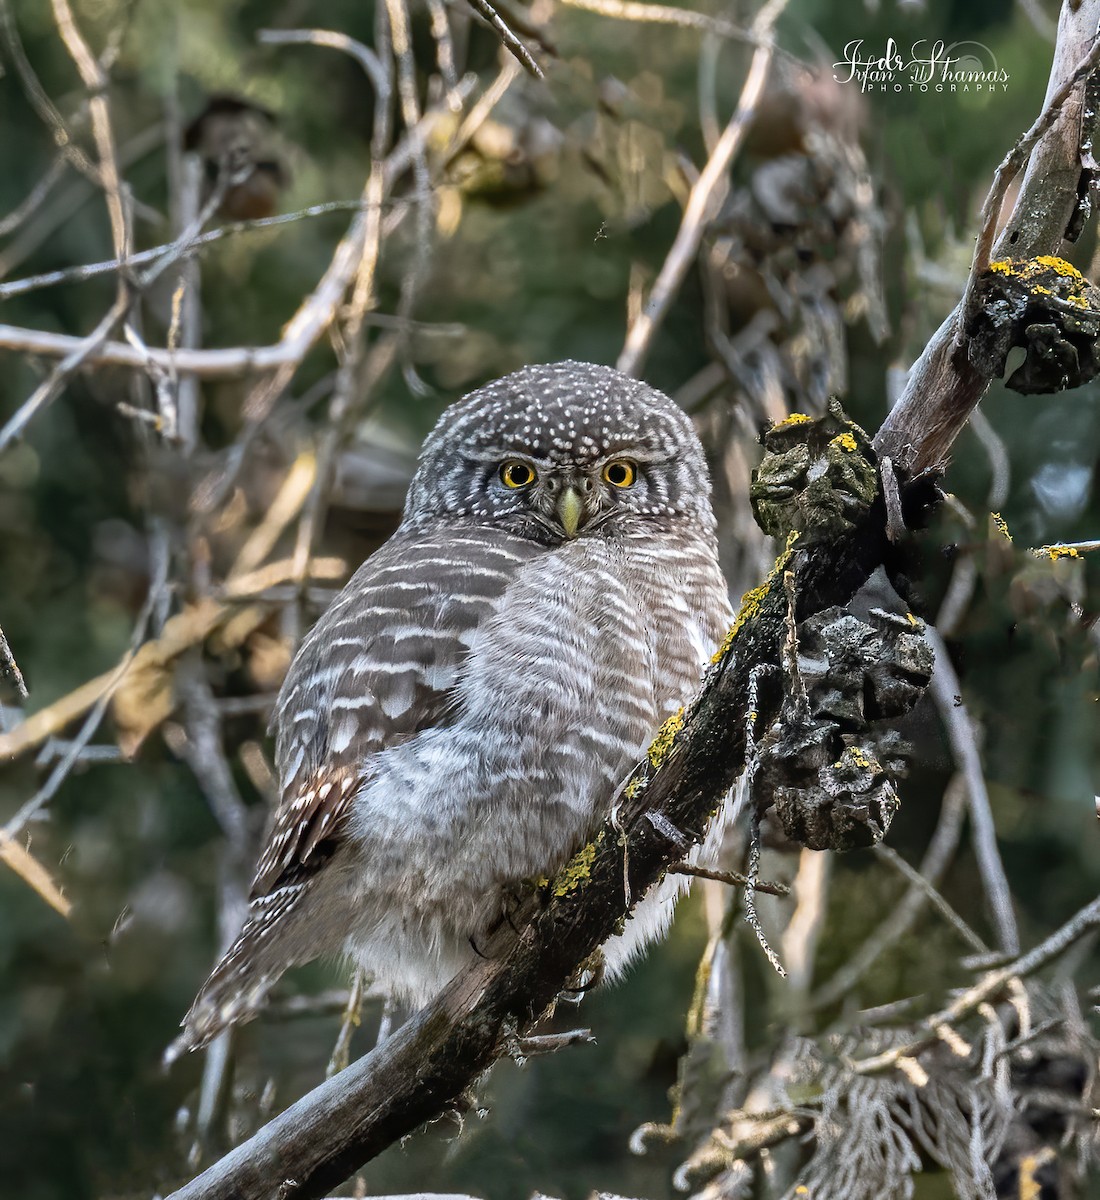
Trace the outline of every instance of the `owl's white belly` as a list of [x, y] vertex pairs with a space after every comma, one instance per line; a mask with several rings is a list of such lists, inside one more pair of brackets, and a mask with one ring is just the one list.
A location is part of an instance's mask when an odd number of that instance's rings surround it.
[[[696, 578], [709, 564], [705, 546], [684, 546], [680, 565], [668, 563], [669, 550], [640, 541], [581, 538], [541, 560], [538, 571], [522, 571], [476, 636], [455, 697], [456, 720], [382, 752], [355, 803], [351, 840], [363, 849], [342, 875], [352, 920], [346, 949], [380, 984], [414, 1004], [424, 1003], [476, 954], [477, 938], [500, 921], [527, 881], [554, 874], [595, 830], [607, 814], [615, 789], [643, 754], [661, 722], [694, 694], [703, 666], [728, 620], [728, 610], [705, 612], [716, 592]], [[617, 975], [640, 948], [664, 932], [686, 881], [673, 876], [637, 907], [625, 930], [604, 948], [608, 970]]]

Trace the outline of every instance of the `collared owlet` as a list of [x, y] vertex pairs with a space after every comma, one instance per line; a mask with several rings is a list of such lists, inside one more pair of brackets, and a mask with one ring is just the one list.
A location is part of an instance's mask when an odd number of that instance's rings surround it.
[[[608, 367], [567, 362], [526, 368], [481, 388], [446, 410], [423, 446], [400, 526], [389, 541], [363, 564], [303, 642], [284, 682], [274, 716], [281, 798], [256, 871], [245, 928], [200, 990], [173, 1050], [200, 1047], [229, 1024], [250, 1019], [286, 968], [326, 955], [348, 954], [388, 993], [417, 1006], [429, 1000], [475, 953], [474, 946], [524, 880], [554, 874], [605, 819], [618, 785], [644, 753], [661, 723], [694, 695], [704, 666], [732, 620], [726, 589], [718, 564], [707, 465], [690, 421], [665, 395]], [[668, 926], [684, 877], [672, 876], [640, 902], [623, 930], [603, 947], [611, 976]]]

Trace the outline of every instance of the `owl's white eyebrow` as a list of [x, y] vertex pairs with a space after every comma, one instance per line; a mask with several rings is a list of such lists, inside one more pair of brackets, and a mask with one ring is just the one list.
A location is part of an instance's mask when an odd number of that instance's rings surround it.
[[513, 447], [500, 447], [471, 452], [470, 461], [480, 464], [491, 464], [495, 465], [507, 459], [522, 460], [541, 467], [548, 466], [552, 460], [548, 458], [536, 456], [527, 451]]
[[649, 465], [671, 462], [673, 456], [663, 452], [628, 446], [608, 453], [594, 461], [596, 466], [601, 466], [607, 462], [622, 458], [628, 458], [638, 463]]

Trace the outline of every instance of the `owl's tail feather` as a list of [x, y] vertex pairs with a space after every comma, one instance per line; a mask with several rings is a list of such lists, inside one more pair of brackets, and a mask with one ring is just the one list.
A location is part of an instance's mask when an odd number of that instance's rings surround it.
[[167, 1067], [184, 1053], [202, 1048], [230, 1026], [244, 1023], [254, 1018], [263, 1006], [271, 989], [289, 967], [312, 960], [324, 952], [324, 948], [309, 941], [295, 912], [306, 888], [299, 885], [286, 887], [252, 901], [248, 918], [234, 943], [215, 966], [181, 1023], [183, 1031], [165, 1050], [162, 1060]]

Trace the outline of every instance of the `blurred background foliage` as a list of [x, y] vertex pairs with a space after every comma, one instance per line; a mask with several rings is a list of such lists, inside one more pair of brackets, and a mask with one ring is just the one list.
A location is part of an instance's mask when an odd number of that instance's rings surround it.
[[[692, 165], [706, 160], [698, 103], [700, 35], [550, 6], [546, 82], [518, 78], [477, 140], [446, 168], [435, 198], [431, 255], [412, 310], [418, 324], [342, 450], [318, 550], [358, 562], [392, 528], [416, 447], [444, 405], [463, 391], [526, 363], [567, 358], [615, 362], [639, 288], [648, 289], [675, 235]], [[26, 1200], [145, 1196], [186, 1176], [201, 1062], [161, 1073], [158, 1058], [215, 955], [223, 834], [184, 758], [155, 732], [133, 760], [79, 763], [33, 828], [32, 848], [74, 904], [66, 921], [10, 871], [0, 868], [0, 1194]], [[982, 406], [1008, 457], [1003, 511], [1016, 546], [987, 539], [991, 458], [970, 432], [959, 441], [947, 483], [974, 521], [948, 507], [922, 539], [913, 566], [914, 608], [933, 617], [961, 558], [973, 563], [976, 589], [950, 640], [967, 702], [978, 723], [998, 832], [1026, 946], [1044, 935], [1100, 889], [1100, 848], [1092, 805], [1098, 778], [1096, 618], [1100, 556], [1053, 564], [1028, 558], [1025, 547], [1099, 536], [1100, 409], [1095, 385], [1053, 397], [1019, 397], [996, 385]], [[847, 95], [874, 185], [888, 331], [879, 341], [863, 319], [846, 326], [847, 408], [874, 430], [904, 370], [962, 291], [980, 203], [995, 165], [1040, 109], [1049, 63], [1055, 5], [1004, 0], [794, 0], [780, 23], [780, 44], [808, 60], [833, 63], [848, 42], [979, 41], [1010, 76], [998, 93]], [[116, 403], [130, 396], [128, 373], [106, 368], [80, 374], [0, 459], [0, 617], [39, 710], [117, 663], [126, 651], [150, 575], [149, 518], [185, 525], [188, 491]], [[699, 894], [686, 904], [672, 936], [622, 985], [587, 997], [578, 1015], [600, 1042], [519, 1068], [498, 1064], [461, 1132], [447, 1121], [387, 1153], [363, 1173], [369, 1190], [468, 1190], [494, 1200], [543, 1192], [581, 1198], [596, 1186], [659, 1200], [670, 1195], [676, 1148], [631, 1155], [628, 1135], [642, 1121], [665, 1121], [707, 921]], [[192, 120], [214, 94], [235, 93], [276, 113], [275, 148], [289, 175], [280, 211], [358, 197], [368, 167], [374, 96], [353, 59], [315, 46], [259, 46], [258, 30], [322, 24], [373, 44], [373, 2], [78, 0], [73, 9], [93, 47], [118, 39], [109, 97], [120, 150], [137, 201], [136, 246], [170, 241], [165, 112]], [[270, 343], [324, 269], [349, 217], [337, 212], [228, 237], [202, 251], [202, 344], [212, 347]], [[338, 1028], [334, 1010], [262, 1020], [243, 1031], [232, 1106], [236, 1136], [319, 1081]], [[276, 688], [287, 626], [274, 619], [238, 648], [208, 647], [204, 664], [223, 707], [224, 741], [257, 838], [266, 808], [262, 774], [250, 769], [266, 714], [227, 703]], [[102, 198], [71, 170], [25, 223], [0, 241], [3, 280], [112, 257]], [[288, 465], [324, 424], [333, 348], [323, 343], [308, 355], [248, 467], [245, 528], [259, 522]], [[901, 893], [902, 883], [869, 854], [834, 860], [816, 973], [828, 979]], [[959, 984], [952, 934], [930, 915], [881, 958], [844, 1003], [866, 1007]], [[0, 215], [16, 208], [57, 153], [12, 64], [10, 39], [0, 63]], [[692, 271], [653, 346], [645, 377], [675, 395], [711, 364], [703, 273]], [[914, 731], [920, 751], [890, 843], [913, 862], [926, 846], [952, 766], [934, 713]], [[112, 302], [115, 279], [107, 275], [2, 301], [0, 319], [14, 326], [85, 334]], [[84, 97], [46, 3], [12, 0], [5, 11], [46, 94], [71, 118]], [[788, 1017], [764, 960], [748, 940], [742, 950], [749, 1047], [764, 1052]], [[239, 437], [247, 380], [204, 384], [201, 469]], [[376, 312], [394, 314], [416, 245], [415, 222], [405, 221], [382, 251]], [[990, 928], [966, 834], [942, 891], [982, 933]], [[464, 66], [487, 84], [502, 62], [496, 37], [453, 9]], [[714, 55], [714, 109], [729, 114], [744, 81], [748, 50], [727, 42]], [[43, 375], [43, 361], [4, 352], [0, 412], [10, 416]], [[49, 768], [26, 755], [0, 773], [0, 821], [30, 796]], [[163, 345], [172, 296], [170, 279], [149, 292], [144, 335]], [[734, 168], [734, 193], [775, 150], [763, 123]], [[722, 383], [697, 403], [703, 428], [720, 429], [738, 388]], [[427, 10], [412, 4], [414, 46], [422, 80], [435, 70]], [[316, 967], [288, 980], [288, 995], [344, 986], [340, 969]], [[1077, 266], [1096, 280], [1092, 230], [1073, 251]], [[734, 590], [751, 585], [754, 567], [728, 551]], [[369, 1006], [355, 1049], [367, 1047], [379, 1013]], [[918, 1195], [947, 1195], [943, 1181], [929, 1176]], [[774, 873], [790, 878], [794, 862], [776, 857]], [[1100, 983], [1094, 955], [1079, 980]], [[228, 552], [210, 535], [214, 567]], [[110, 719], [96, 744], [114, 745]], [[7, 696], [6, 728], [20, 716]], [[732, 3], [720, 15], [749, 19]]]

